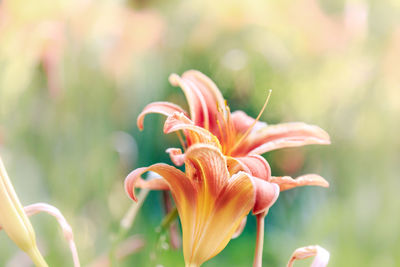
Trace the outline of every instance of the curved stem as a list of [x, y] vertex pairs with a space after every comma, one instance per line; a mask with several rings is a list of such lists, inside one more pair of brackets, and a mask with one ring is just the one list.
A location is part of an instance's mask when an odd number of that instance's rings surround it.
[[264, 242], [264, 224], [266, 213], [256, 214], [257, 230], [257, 235], [255, 252], [255, 256], [254, 260], [253, 267], [262, 267], [263, 244]]

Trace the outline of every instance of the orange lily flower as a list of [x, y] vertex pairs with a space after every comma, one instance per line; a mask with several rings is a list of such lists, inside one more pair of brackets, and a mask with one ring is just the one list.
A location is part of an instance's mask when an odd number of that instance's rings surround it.
[[[185, 173], [169, 165], [160, 163], [132, 171], [125, 180], [125, 188], [131, 199], [136, 200], [134, 188], [147, 188], [159, 190], [170, 190], [175, 201], [182, 225], [183, 245], [183, 250], [186, 266], [198, 266], [218, 254], [227, 244], [235, 233], [250, 210], [253, 209], [253, 213], [265, 212], [276, 200], [279, 194], [279, 189], [277, 185], [254, 177], [247, 173], [241, 171], [230, 175], [227, 165], [226, 159], [219, 149], [211, 145], [205, 144], [196, 144], [187, 149], [184, 157]], [[163, 177], [146, 181], [141, 178], [142, 173], [152, 171]]]
[[[143, 129], [144, 117], [150, 113], [159, 113], [167, 116], [164, 126], [164, 133], [177, 132], [184, 150], [197, 143], [205, 143], [217, 147], [227, 158], [228, 169], [231, 174], [240, 171], [244, 171], [261, 180], [278, 184], [281, 191], [287, 190], [295, 187], [309, 185], [328, 187], [329, 183], [319, 175], [313, 174], [304, 175], [294, 179], [288, 176], [280, 177], [273, 177], [268, 163], [260, 154], [281, 148], [294, 147], [312, 144], [330, 144], [329, 135], [322, 129], [316, 126], [299, 122], [278, 124], [270, 126], [258, 120], [266, 106], [268, 98], [256, 119], [250, 117], [241, 111], [231, 113], [221, 93], [212, 80], [198, 71], [191, 70], [186, 72], [180, 77], [173, 73], [169, 79], [171, 84], [181, 87], [187, 99], [189, 105], [190, 115], [180, 107], [168, 102], [155, 102], [147, 105], [138, 117], [137, 122], [139, 129]], [[261, 257], [263, 242], [264, 218], [268, 212], [254, 212], [257, 217], [257, 229], [258, 229], [255, 261], [253, 266], [261, 266]], [[185, 156], [179, 148], [168, 148], [168, 152], [174, 164], [179, 166], [183, 164]], [[186, 144], [178, 133], [182, 130], [185, 136]]]
[[[189, 70], [180, 77], [174, 73], [170, 77], [170, 82], [181, 87], [188, 101], [190, 112], [190, 116], [180, 107], [170, 102], [155, 102], [147, 105], [139, 115], [137, 121], [139, 129], [143, 129], [144, 117], [150, 113], [158, 113], [168, 116], [163, 129], [165, 133], [184, 131], [186, 142], [181, 141], [184, 149], [196, 143], [206, 143], [220, 148], [225, 156], [237, 159], [243, 167], [250, 171], [253, 175], [266, 180], [270, 180], [270, 169], [267, 162], [261, 157], [255, 161], [252, 157], [248, 159], [250, 155], [259, 155], [266, 152], [282, 148], [301, 146], [311, 144], [330, 144], [329, 135], [319, 127], [299, 122], [271, 125], [258, 121], [267, 103], [268, 99], [256, 119], [251, 118], [241, 111], [231, 113], [221, 93], [213, 81], [199, 71]], [[289, 177], [274, 177], [273, 180], [286, 190], [298, 186], [311, 185], [328, 186], [327, 182], [321, 177], [316, 175], [309, 175], [305, 178], [293, 179]], [[172, 162], [178, 166], [182, 165], [184, 156], [179, 148], [171, 148], [166, 151], [170, 154]], [[256, 175], [260, 168], [264, 168], [263, 177]]]

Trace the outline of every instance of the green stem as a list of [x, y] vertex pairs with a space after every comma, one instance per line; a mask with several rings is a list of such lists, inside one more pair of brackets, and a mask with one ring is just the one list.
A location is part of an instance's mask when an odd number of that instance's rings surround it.
[[156, 253], [160, 250], [162, 242], [163, 242], [162, 237], [165, 232], [168, 231], [169, 227], [173, 224], [178, 216], [178, 213], [176, 207], [175, 207], [164, 217], [161, 223], [156, 229], [156, 240], [154, 252], [155, 257], [153, 259], [155, 262], [156, 258]]
[[176, 207], [175, 207], [165, 216], [160, 225], [160, 233], [164, 231], [168, 230], [168, 229], [173, 222], [175, 221], [178, 216], [178, 212]]
[[132, 204], [128, 211], [126, 213], [121, 221], [119, 230], [117, 234], [117, 235], [112, 243], [111, 248], [109, 253], [109, 257], [111, 264], [111, 266], [117, 266], [116, 256], [115, 253], [118, 246], [120, 242], [124, 240], [129, 230], [132, 226], [136, 218], [137, 214], [139, 210], [143, 204], [150, 190], [148, 189], [142, 189], [139, 193], [138, 195], [137, 202]]

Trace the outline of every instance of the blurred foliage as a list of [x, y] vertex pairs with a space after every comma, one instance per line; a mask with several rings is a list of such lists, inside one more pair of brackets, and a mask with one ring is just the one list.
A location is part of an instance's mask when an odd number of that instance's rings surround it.
[[[318, 125], [331, 133], [332, 145], [283, 150], [266, 154], [274, 174], [298, 175], [313, 172], [323, 175], [332, 184], [328, 190], [319, 188], [300, 188], [283, 193], [267, 217], [264, 256], [265, 266], [284, 266], [294, 248], [317, 243], [332, 252], [330, 266], [398, 266], [400, 259], [400, 202], [397, 190], [400, 186], [399, 172], [400, 140], [400, 3], [395, 0], [375, 1], [359, 0], [337, 1], [300, 0], [267, 1], [209, 0], [179, 1], [139, 0], [123, 1], [101, 0], [39, 0], [35, 1], [3, 0], [0, 4], [0, 151], [23, 205], [44, 200], [58, 207], [73, 226], [81, 259], [85, 266], [109, 251], [119, 229], [119, 222], [131, 204], [123, 189], [123, 180], [131, 169], [159, 162], [170, 162], [164, 149], [178, 144], [175, 136], [163, 136], [161, 115], [146, 117], [144, 133], [136, 128], [136, 116], [144, 106], [152, 101], [166, 100], [186, 106], [182, 93], [168, 84], [168, 75], [174, 72], [179, 74], [188, 69], [197, 69], [210, 76], [220, 88], [233, 110], [242, 109], [252, 116], [257, 115], [266, 97], [268, 89], [273, 89], [272, 97], [262, 119], [269, 123], [300, 121]], [[128, 234], [141, 234], [146, 242], [145, 247], [120, 262], [121, 266], [183, 266], [182, 253], [159, 245], [155, 230], [164, 216], [160, 192], [151, 192]], [[72, 266], [67, 247], [53, 219], [40, 215], [32, 219], [41, 248], [51, 266]], [[254, 218], [249, 215], [249, 222], [242, 236], [232, 241], [224, 251], [203, 266], [249, 266], [252, 262], [255, 240]], [[23, 266], [24, 257], [2, 232], [0, 262], [13, 266]]]

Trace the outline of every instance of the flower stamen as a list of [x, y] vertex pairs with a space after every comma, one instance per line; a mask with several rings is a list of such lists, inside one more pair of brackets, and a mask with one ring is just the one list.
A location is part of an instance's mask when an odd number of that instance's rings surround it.
[[230, 150], [230, 152], [233, 151], [240, 145], [251, 132], [251, 131], [259, 120], [265, 109], [269, 101], [272, 91], [270, 88], [266, 101], [265, 100], [264, 104], [258, 115], [252, 124], [241, 137]]
[[184, 151], [186, 151], [187, 148], [186, 145], [185, 141], [184, 141], [182, 136], [180, 132], [181, 131], [176, 131], [179, 141]]
[[[221, 144], [225, 144], [224, 143], [225, 139], [224, 132], [223, 132], [221, 124], [218, 118], [216, 118], [216, 121], [218, 128], [221, 140], [220, 141]], [[225, 147], [226, 146], [222, 145], [222, 149], [224, 153], [225, 151]]]

